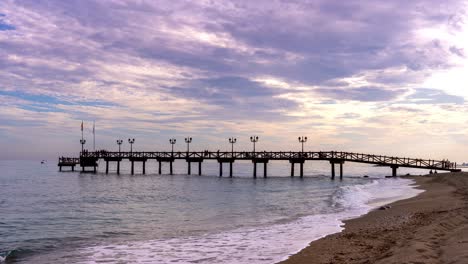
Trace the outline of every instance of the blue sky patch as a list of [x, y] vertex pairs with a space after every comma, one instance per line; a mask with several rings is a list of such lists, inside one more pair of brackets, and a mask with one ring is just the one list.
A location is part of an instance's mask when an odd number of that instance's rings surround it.
[[459, 96], [451, 95], [441, 90], [433, 89], [419, 88], [415, 89], [414, 93], [406, 99], [412, 99], [414, 103], [419, 104], [464, 104], [465, 101], [463, 97]]
[[[15, 27], [12, 25], [8, 24], [1, 19], [0, 20], [0, 31], [13, 30], [15, 30]], [[0, 18], [5, 16], [4, 14], [0, 14]]]
[[20, 108], [28, 111], [39, 112], [66, 112], [63, 110], [58, 108], [53, 105], [36, 105], [32, 104], [34, 105], [22, 105], [18, 107]]
[[72, 105], [95, 106], [103, 107], [110, 106], [116, 106], [116, 104], [114, 103], [96, 100], [94, 101], [82, 101], [64, 100], [56, 97], [45, 95], [41, 95], [26, 93], [18, 91], [0, 91], [0, 96], [8, 96], [18, 98], [26, 101], [30, 101], [32, 103], [28, 106], [23, 105], [23, 109], [35, 111], [56, 111], [60, 110], [51, 105]]
[[61, 100], [55, 97], [44, 95], [39, 95], [21, 92], [19, 91], [0, 91], [0, 95], [8, 96], [18, 98], [24, 100], [38, 103], [59, 104], [71, 105], [71, 103], [63, 100]]

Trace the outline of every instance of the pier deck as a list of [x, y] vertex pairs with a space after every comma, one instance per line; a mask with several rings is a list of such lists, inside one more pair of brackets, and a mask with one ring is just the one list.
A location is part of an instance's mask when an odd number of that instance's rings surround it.
[[370, 164], [389, 167], [392, 169], [392, 175], [396, 177], [398, 168], [412, 168], [456, 172], [462, 171], [457, 168], [456, 164], [447, 160], [437, 160], [400, 157], [378, 155], [346, 152], [330, 151], [308, 152], [263, 151], [259, 152], [222, 152], [218, 151], [214, 152], [210, 151], [192, 152], [167, 152], [163, 151], [157, 152], [118, 152], [98, 151], [94, 152], [82, 152], [79, 158], [63, 158], [59, 159], [59, 166], [68, 166], [64, 164], [80, 164], [83, 170], [87, 167], [92, 166], [96, 170], [97, 162], [100, 158], [106, 161], [106, 172], [108, 174], [109, 162], [117, 162], [117, 173], [120, 173], [120, 162], [125, 159], [129, 160], [132, 164], [132, 175], [134, 172], [134, 162], [141, 162], [143, 166], [143, 173], [145, 173], [145, 165], [148, 160], [157, 160], [159, 164], [159, 174], [161, 174], [161, 163], [170, 163], [170, 174], [172, 174], [172, 164], [176, 159], [185, 160], [188, 164], [188, 174], [191, 174], [191, 163], [198, 162], [198, 171], [201, 175], [201, 165], [204, 160], [217, 160], [220, 165], [220, 176], [222, 176], [222, 163], [230, 163], [230, 175], [232, 178], [232, 164], [237, 160], [248, 160], [252, 161], [254, 167], [253, 176], [257, 177], [257, 164], [262, 163], [264, 167], [264, 177], [267, 177], [267, 165], [269, 161], [280, 160], [289, 161], [291, 164], [291, 176], [294, 176], [294, 167], [297, 162], [300, 166], [300, 176], [303, 177], [303, 165], [305, 161], [320, 160], [330, 161], [331, 167], [332, 180], [335, 178], [335, 165], [339, 163], [340, 171], [340, 178], [343, 178], [343, 164], [346, 162], [353, 162]]
[[74, 158], [64, 157], [60, 157], [58, 162], [59, 170], [60, 171], [62, 171], [62, 167], [70, 167], [73, 172], [74, 170], [75, 166], [79, 164], [80, 164], [80, 158]]

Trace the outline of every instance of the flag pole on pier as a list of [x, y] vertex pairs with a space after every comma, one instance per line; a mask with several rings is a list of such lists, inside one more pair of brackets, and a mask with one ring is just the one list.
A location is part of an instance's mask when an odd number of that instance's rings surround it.
[[84, 151], [84, 145], [86, 141], [85, 142], [83, 133], [84, 129], [84, 124], [82, 119], [81, 127], [81, 131], [82, 137], [80, 141], [81, 147], [82, 145], [81, 149], [81, 153], [85, 152]]
[[95, 121], [93, 121], [93, 131], [92, 129], [93, 135], [93, 149], [95, 152]]

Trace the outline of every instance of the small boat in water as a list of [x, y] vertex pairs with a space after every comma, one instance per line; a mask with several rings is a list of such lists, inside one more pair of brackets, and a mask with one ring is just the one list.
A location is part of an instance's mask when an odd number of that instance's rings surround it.
[[42, 159], [41, 164], [45, 164], [46, 162], [47, 161], [43, 160]]

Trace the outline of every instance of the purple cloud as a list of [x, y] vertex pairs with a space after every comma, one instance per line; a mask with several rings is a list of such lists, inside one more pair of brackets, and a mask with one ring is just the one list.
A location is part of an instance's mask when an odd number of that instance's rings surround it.
[[[15, 120], [18, 126], [45, 124], [60, 126], [69, 120], [98, 119], [119, 131], [138, 133], [142, 136], [155, 129], [172, 135], [190, 127], [201, 136], [232, 127], [227, 123], [215, 127], [211, 121], [235, 120], [242, 134], [252, 128], [289, 133], [308, 130], [308, 116], [317, 119], [315, 125], [328, 129], [325, 135], [333, 135], [334, 117], [356, 122], [372, 114], [342, 110], [357, 103], [365, 109], [367, 105], [380, 104], [383, 108], [393, 104], [411, 104], [414, 108], [396, 105], [392, 114], [411, 113], [420, 104], [462, 107], [465, 103], [464, 96], [451, 94], [442, 87], [425, 88], [425, 80], [440, 71], [449, 71], [465, 58], [463, 47], [433, 30], [442, 28], [450, 36], [465, 29], [462, 0], [371, 1], [341, 1], [335, 0], [301, 1], [264, 0], [254, 1], [116, 1], [2, 0], [0, 6], [0, 101], [8, 101], [1, 109], [0, 120], [9, 120], [0, 127], [0, 133], [16, 137]], [[53, 102], [69, 102], [66, 104], [42, 102], [36, 98], [46, 98]], [[360, 125], [349, 128], [349, 136]], [[28, 100], [14, 94], [32, 96]], [[390, 123], [379, 117], [383, 124]]]
[[369, 102], [390, 101], [407, 92], [407, 89], [399, 89], [395, 90], [375, 87], [359, 87], [361, 88], [341, 89], [334, 88], [330, 89], [325, 89], [323, 88], [315, 90], [319, 93], [325, 96], [332, 98], [336, 100], [349, 100], [358, 101]]

